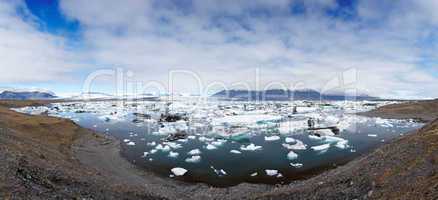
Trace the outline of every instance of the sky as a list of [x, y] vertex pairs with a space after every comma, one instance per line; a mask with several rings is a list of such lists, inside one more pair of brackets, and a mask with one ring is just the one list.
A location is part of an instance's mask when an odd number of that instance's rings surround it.
[[343, 92], [347, 90], [385, 98], [438, 98], [438, 32], [438, 1], [430, 0], [272, 0], [268, 1], [258, 0], [135, 0], [0, 0], [0, 87], [43, 88], [65, 95], [82, 92], [86, 88], [92, 91], [112, 93], [122, 90], [148, 92], [209, 93], [222, 89], [257, 89], [278, 88], [301, 89], [308, 88], [320, 91]]

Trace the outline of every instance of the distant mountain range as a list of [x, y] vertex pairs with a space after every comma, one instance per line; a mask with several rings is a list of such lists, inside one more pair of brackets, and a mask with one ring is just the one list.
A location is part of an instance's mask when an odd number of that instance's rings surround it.
[[309, 90], [287, 90], [274, 89], [270, 90], [260, 91], [236, 90], [223, 90], [211, 96], [214, 97], [223, 99], [244, 100], [262, 100], [275, 101], [298, 100], [352, 100], [375, 100], [379, 98], [370, 96], [363, 94], [354, 95], [334, 94], [324, 94], [319, 92], [315, 90], [307, 89]]
[[35, 99], [49, 99], [56, 98], [56, 96], [52, 93], [43, 92], [35, 91], [7, 91], [7, 90], [0, 93], [0, 99], [20, 100]]

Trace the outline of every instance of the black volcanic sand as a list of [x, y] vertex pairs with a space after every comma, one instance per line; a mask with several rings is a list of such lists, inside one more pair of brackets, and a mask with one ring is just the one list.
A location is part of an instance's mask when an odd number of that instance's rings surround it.
[[[119, 155], [120, 146], [116, 139], [103, 136], [78, 126], [69, 120], [43, 116], [30, 116], [11, 111], [7, 107], [44, 104], [48, 102], [24, 101], [0, 102], [0, 199], [80, 199], [84, 198], [99, 199], [438, 199], [438, 121], [433, 121], [423, 128], [386, 144], [369, 154], [356, 159], [345, 165], [303, 181], [299, 181], [283, 186], [243, 184], [228, 188], [212, 188], [203, 184], [192, 184], [161, 178], [136, 168]], [[425, 104], [438, 107], [438, 102], [423, 102], [407, 103], [413, 113], [398, 112], [401, 107], [390, 109], [391, 114], [410, 118], [429, 119], [438, 113], [420, 112]], [[403, 108], [407, 104], [397, 104]]]

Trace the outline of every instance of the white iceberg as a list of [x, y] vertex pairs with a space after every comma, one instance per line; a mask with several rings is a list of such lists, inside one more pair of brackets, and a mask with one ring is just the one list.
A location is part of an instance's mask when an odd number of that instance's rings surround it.
[[244, 145], [240, 147], [241, 150], [246, 151], [252, 151], [261, 150], [262, 148], [262, 146], [257, 146], [252, 143], [246, 146], [244, 146]]
[[131, 141], [132, 142], [128, 142], [127, 145], [132, 146], [136, 145], [136, 143]]
[[241, 152], [237, 150], [230, 150], [230, 153], [237, 154], [241, 154]]
[[291, 151], [287, 154], [287, 157], [289, 160], [293, 160], [297, 158], [298, 158], [298, 154], [294, 153], [296, 152]]
[[170, 151], [168, 156], [172, 158], [177, 158], [179, 155], [179, 153], [177, 152]]
[[253, 173], [249, 176], [253, 177], [258, 175], [258, 173], [256, 172], [254, 173]]
[[130, 142], [130, 139], [125, 139], [122, 141], [126, 143]]
[[217, 147], [213, 145], [209, 144], [206, 146], [207, 151], [208, 150], [212, 150], [217, 149]]
[[302, 142], [303, 141], [297, 140], [296, 139], [296, 143], [292, 145], [293, 144], [285, 144], [287, 143], [282, 144], [282, 146], [290, 150], [305, 150], [307, 149], [307, 145]]
[[201, 151], [198, 149], [194, 149], [190, 151], [186, 154], [191, 155], [197, 155], [201, 154]]
[[304, 165], [301, 163], [290, 163], [291, 166], [296, 168], [300, 168]]
[[280, 137], [278, 136], [266, 136], [264, 137], [265, 141], [273, 141], [280, 140]]
[[368, 137], [377, 137], [377, 135], [375, 134], [368, 134]]
[[193, 155], [195, 156], [191, 156], [190, 158], [185, 159], [185, 162], [193, 163], [197, 163], [201, 161], [201, 156], [197, 155]]
[[278, 170], [272, 170], [269, 169], [265, 170], [265, 171], [268, 176], [276, 176], [278, 174]]
[[171, 168], [171, 172], [176, 176], [182, 176], [189, 171], [185, 170], [187, 169], [177, 167], [172, 169]]
[[324, 145], [312, 146], [311, 149], [313, 149], [315, 151], [325, 151], [330, 148], [330, 144], [322, 144]]
[[294, 138], [286, 137], [285, 140], [286, 143], [294, 143], [296, 140]]

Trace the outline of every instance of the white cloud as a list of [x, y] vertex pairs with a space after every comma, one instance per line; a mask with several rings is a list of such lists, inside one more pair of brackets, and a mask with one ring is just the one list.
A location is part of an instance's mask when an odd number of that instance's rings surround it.
[[[385, 1], [360, 1], [358, 5], [358, 19], [351, 21], [338, 19], [325, 16], [324, 8], [336, 8], [335, 1], [303, 1], [307, 11], [305, 15], [290, 15], [289, 4], [297, 1], [282, 0], [276, 1], [225, 1], [195, 0], [186, 5], [176, 5], [168, 1], [144, 1], [138, 0], [118, 1], [98, 0], [94, 1], [76, 0], [62, 0], [60, 6], [63, 13], [72, 20], [78, 20], [83, 28], [83, 42], [88, 50], [83, 54], [68, 52], [63, 45], [63, 38], [40, 32], [12, 14], [0, 14], [1, 23], [13, 24], [14, 29], [0, 29], [6, 33], [6, 38], [15, 38], [25, 44], [38, 41], [34, 46], [37, 55], [22, 55], [18, 52], [12, 53], [16, 57], [10, 62], [12, 66], [27, 65], [19, 58], [30, 57], [22, 60], [37, 60], [33, 56], [45, 58], [45, 62], [35, 63], [27, 70], [45, 71], [41, 66], [49, 67], [47, 71], [39, 80], [43, 81], [56, 77], [68, 76], [70, 70], [75, 70], [71, 60], [78, 62], [76, 58], [85, 55], [95, 61], [98, 66], [89, 66], [87, 70], [111, 66], [122, 67], [134, 71], [136, 78], [144, 81], [156, 80], [167, 84], [168, 70], [177, 69], [191, 70], [199, 74], [204, 83], [222, 81], [228, 84], [238, 81], [246, 81], [254, 88], [255, 69], [259, 67], [262, 86], [274, 81], [293, 84], [299, 82], [306, 87], [320, 89], [326, 83], [346, 70], [352, 68], [357, 69], [358, 77], [357, 87], [374, 95], [389, 97], [415, 96], [420, 97], [438, 96], [438, 89], [434, 86], [438, 78], [427, 73], [419, 66], [424, 55], [433, 56], [436, 47], [426, 47], [418, 42], [434, 32], [433, 26], [438, 22], [438, 17], [434, 11], [437, 5], [426, 0], [401, 2]], [[19, 73], [11, 71], [10, 75], [4, 76], [11, 81], [19, 81]], [[184, 89], [191, 88], [181, 78], [179, 86]], [[25, 31], [18, 31], [18, 25], [29, 28]], [[11, 48], [0, 46], [0, 52]], [[29, 40], [28, 35], [33, 35], [35, 39]], [[269, 15], [262, 14], [269, 11]]]

